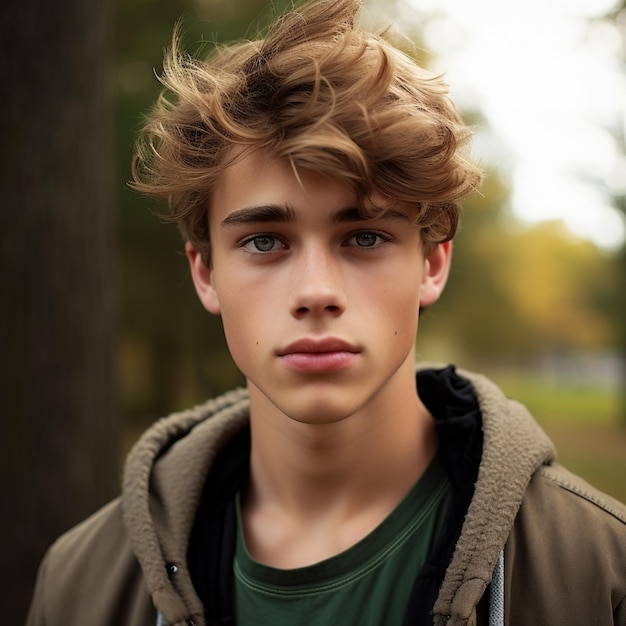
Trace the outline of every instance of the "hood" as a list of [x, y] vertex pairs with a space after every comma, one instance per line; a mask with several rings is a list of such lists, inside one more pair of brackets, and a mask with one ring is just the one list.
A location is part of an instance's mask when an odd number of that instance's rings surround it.
[[[122, 504], [124, 518], [133, 550], [139, 561], [156, 608], [172, 626], [191, 618], [197, 626], [205, 624], [202, 604], [195, 593], [186, 561], [189, 538], [206, 476], [216, 455], [224, 445], [248, 424], [248, 392], [240, 388], [192, 409], [158, 420], [142, 437], [130, 452], [124, 474]], [[554, 450], [550, 441], [523, 406], [506, 398], [499, 388], [482, 376], [459, 370], [460, 375], [471, 381], [481, 409], [483, 426], [483, 453], [474, 495], [466, 516], [461, 534], [434, 608], [436, 624], [466, 624], [490, 580], [499, 555], [507, 539], [528, 482], [537, 469], [553, 460]]]
[[556, 458], [552, 443], [523, 405], [507, 398], [499, 388], [483, 376], [460, 370], [459, 374], [472, 383], [482, 413], [483, 431], [483, 451], [474, 492], [452, 559], [434, 607], [435, 624], [449, 626], [467, 624], [492, 577], [494, 569], [511, 530], [527, 486], [534, 473], [543, 465], [549, 464]]
[[245, 427], [248, 421], [248, 395], [246, 390], [238, 389], [186, 411], [161, 419], [148, 429], [129, 453], [124, 472], [122, 506], [124, 521], [133, 550], [142, 568], [148, 589], [156, 608], [171, 626], [181, 623], [186, 624], [190, 617], [197, 626], [205, 624], [202, 606], [194, 590], [186, 563], [186, 555], [190, 533], [206, 476], [216, 455], [225, 443]]

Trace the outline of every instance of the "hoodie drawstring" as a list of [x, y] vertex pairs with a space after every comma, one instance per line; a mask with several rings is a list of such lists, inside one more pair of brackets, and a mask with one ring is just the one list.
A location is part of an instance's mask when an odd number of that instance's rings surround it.
[[489, 626], [504, 626], [504, 553], [503, 549], [500, 553], [494, 570], [490, 588], [489, 622]]

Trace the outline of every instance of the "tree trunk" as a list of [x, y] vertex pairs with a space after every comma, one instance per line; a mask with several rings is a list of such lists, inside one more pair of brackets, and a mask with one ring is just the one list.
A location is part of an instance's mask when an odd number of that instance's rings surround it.
[[3, 624], [22, 624], [31, 595], [36, 569], [47, 545], [59, 534], [107, 500], [118, 488], [118, 426], [116, 422], [114, 371], [115, 336], [114, 327], [112, 228], [113, 219], [112, 144], [108, 46], [111, 5], [105, 0], [67, 0], [61, 4], [48, 0], [3, 0], [0, 10], [2, 100], [0, 105], [2, 133], [0, 236], [1, 269], [0, 280], [0, 396], [3, 402], [0, 429], [0, 479], [1, 483], [0, 530], [3, 540]]

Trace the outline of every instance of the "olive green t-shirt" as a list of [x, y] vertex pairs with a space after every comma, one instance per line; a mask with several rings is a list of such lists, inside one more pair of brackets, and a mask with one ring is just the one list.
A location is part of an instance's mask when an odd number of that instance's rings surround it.
[[357, 544], [335, 556], [310, 566], [287, 570], [270, 567], [253, 560], [246, 549], [238, 501], [237, 512], [237, 540], [234, 564], [235, 614], [237, 626], [325, 626], [339, 624], [343, 626], [396, 626], [401, 624], [413, 583], [445, 518], [452, 496], [452, 488], [439, 457], [435, 456], [425, 472], [407, 495], [382, 523]]

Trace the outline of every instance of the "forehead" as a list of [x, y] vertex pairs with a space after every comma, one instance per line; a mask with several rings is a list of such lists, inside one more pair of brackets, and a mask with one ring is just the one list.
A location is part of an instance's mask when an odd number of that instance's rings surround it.
[[312, 210], [317, 207], [326, 207], [334, 210], [347, 207], [356, 207], [359, 201], [356, 191], [346, 182], [309, 170], [296, 170], [289, 162], [272, 157], [263, 151], [258, 150], [238, 157], [235, 162], [223, 171], [211, 197], [210, 208], [211, 220], [222, 219], [231, 212], [255, 206], [288, 206], [296, 210]]

